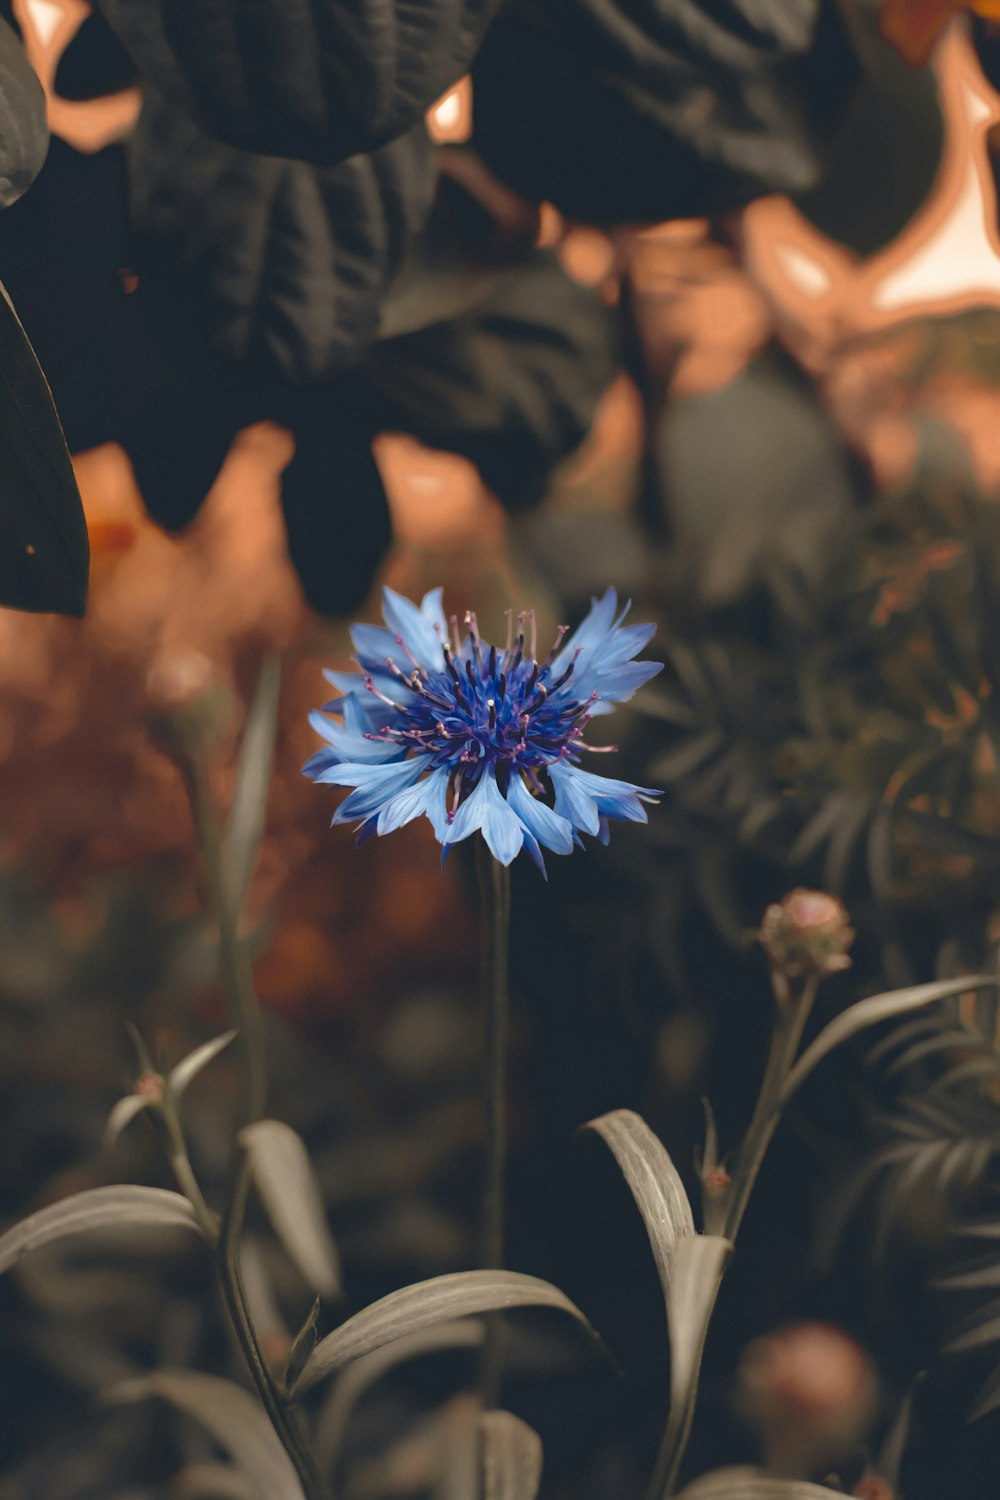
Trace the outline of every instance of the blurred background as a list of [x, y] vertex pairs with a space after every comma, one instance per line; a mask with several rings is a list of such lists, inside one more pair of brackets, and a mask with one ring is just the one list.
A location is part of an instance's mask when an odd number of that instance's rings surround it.
[[[85, 509], [92, 571], [85, 619], [0, 612], [0, 1107], [5, 1221], [97, 1183], [168, 1181], [143, 1121], [104, 1149], [104, 1120], [136, 1070], [127, 1021], [170, 1063], [228, 1023], [183, 777], [156, 730], [193, 682], [213, 681], [227, 712], [207, 769], [220, 807], [231, 797], [238, 740], [265, 656], [283, 659], [278, 737], [265, 834], [248, 896], [245, 935], [269, 1023], [271, 1113], [294, 1124], [313, 1152], [353, 1309], [406, 1282], [475, 1264], [479, 1161], [478, 925], [474, 873], [463, 846], [447, 862], [423, 822], [355, 851], [350, 830], [329, 827], [339, 794], [302, 779], [326, 666], [349, 666], [348, 619], [376, 620], [382, 582], [413, 598], [443, 583], [448, 609], [476, 608], [485, 638], [502, 636], [504, 609], [535, 608], [543, 640], [611, 583], [657, 626], [664, 677], [614, 718], [613, 774], [667, 789], [647, 828], [616, 828], [610, 847], [514, 872], [509, 1265], [555, 1280], [587, 1310], [622, 1370], [615, 1375], [543, 1319], [519, 1330], [506, 1401], [544, 1436], [546, 1497], [638, 1496], [654, 1452], [666, 1394], [659, 1291], [639, 1220], [610, 1164], [572, 1134], [583, 1121], [618, 1106], [642, 1111], [692, 1182], [706, 1093], [729, 1143], [749, 1117], [767, 1044], [770, 989], [750, 937], [768, 903], [799, 883], [837, 892], [858, 930], [854, 967], [822, 995], [817, 1022], [853, 996], [990, 963], [1000, 931], [996, 693], [1000, 618], [1000, 275], [995, 168], [1000, 40], [990, 5], [928, 0], [786, 5], [506, 5], [419, 121], [331, 162], [206, 111], [212, 52], [189, 102], [159, 62], [150, 6], [21, 0], [2, 6], [43, 86], [52, 143], [36, 182], [0, 216], [0, 274], [52, 389]], [[919, 1058], [867, 1044], [823, 1066], [774, 1144], [710, 1342], [690, 1470], [754, 1458], [755, 1437], [733, 1417], [734, 1370], [746, 1341], [794, 1318], [824, 1318], [845, 1327], [874, 1358], [883, 1386], [879, 1442], [915, 1387], [905, 1495], [985, 1497], [995, 1489], [998, 1414], [966, 1423], [996, 1359], [987, 1336], [963, 1359], [942, 1352], [964, 1319], [996, 1315], [935, 1285], [956, 1260], [954, 1227], [989, 1212], [1000, 1140], [996, 1013], [983, 1002], [940, 1018]], [[195, 1254], [154, 1242], [127, 1256], [42, 1253], [0, 1286], [2, 1500], [213, 1495], [209, 1442], [166, 1411], [101, 1404], [97, 1392], [153, 1364], [237, 1371]], [[454, 1410], [472, 1355], [458, 1351], [419, 1360], [361, 1400], [339, 1455], [349, 1495], [437, 1494], [429, 1410]], [[191, 1146], [207, 1183], [221, 1180], [237, 1081], [224, 1055], [189, 1096]], [[310, 1303], [259, 1221], [260, 1317], [278, 1357]], [[947, 1066], [980, 1062], [927, 1119], [918, 1102]]]

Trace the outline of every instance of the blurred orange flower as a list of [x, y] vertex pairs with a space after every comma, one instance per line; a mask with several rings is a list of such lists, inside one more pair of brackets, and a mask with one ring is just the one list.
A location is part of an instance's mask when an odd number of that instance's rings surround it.
[[880, 16], [880, 29], [884, 37], [894, 45], [908, 63], [918, 67], [926, 63], [937, 41], [953, 15], [962, 10], [970, 11], [988, 21], [1000, 23], [1000, 0], [884, 0]]

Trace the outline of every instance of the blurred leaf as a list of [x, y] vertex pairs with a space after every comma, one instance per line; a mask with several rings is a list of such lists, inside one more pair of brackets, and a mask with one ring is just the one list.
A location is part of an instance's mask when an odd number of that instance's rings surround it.
[[113, 1146], [124, 1128], [141, 1112], [152, 1104], [152, 1098], [144, 1095], [130, 1094], [120, 1098], [110, 1112], [105, 1126], [104, 1143], [107, 1148]]
[[871, 0], [839, 0], [839, 9], [862, 71], [858, 84], [834, 120], [823, 154], [823, 172], [817, 185], [795, 196], [796, 205], [820, 231], [862, 255], [871, 255], [891, 242], [922, 207], [933, 185], [939, 166], [945, 137], [935, 76], [929, 67], [912, 67], [879, 32], [878, 5]]
[[187, 1464], [174, 1475], [170, 1500], [209, 1500], [254, 1500], [259, 1491], [250, 1487], [246, 1478], [239, 1470], [225, 1463], [206, 1462]]
[[317, 1296], [304, 1323], [296, 1335], [289, 1352], [284, 1379], [286, 1387], [293, 1386], [304, 1368], [316, 1345], [318, 1337], [317, 1324], [322, 1300]]
[[617, 337], [611, 313], [594, 292], [572, 281], [551, 252], [539, 250], [468, 314], [377, 345], [369, 356], [365, 371], [391, 406], [383, 419], [384, 429], [408, 431], [430, 446], [461, 454], [477, 467], [485, 483], [511, 509], [523, 509], [543, 497], [553, 467], [581, 443], [588, 432], [597, 402], [617, 371]]
[[751, 1468], [734, 1467], [715, 1471], [700, 1478], [684, 1489], [678, 1500], [829, 1500], [830, 1496], [842, 1493], [804, 1481], [770, 1478]]
[[174, 1098], [179, 1098], [193, 1080], [236, 1036], [236, 1030], [228, 1030], [195, 1049], [171, 1070], [169, 1077], [169, 1086]]
[[262, 1406], [248, 1391], [230, 1381], [208, 1374], [179, 1370], [160, 1370], [118, 1386], [108, 1393], [107, 1400], [117, 1402], [136, 1401], [159, 1396], [199, 1422], [231, 1455], [258, 1500], [303, 1500], [303, 1493], [297, 1475]]
[[223, 879], [230, 912], [238, 914], [242, 908], [259, 844], [264, 832], [277, 726], [282, 663], [278, 654], [270, 654], [263, 660], [240, 746], [235, 787], [230, 815], [223, 837], [222, 858]]
[[467, 1318], [426, 1328], [417, 1333], [407, 1334], [354, 1360], [339, 1375], [318, 1421], [316, 1443], [318, 1455], [329, 1465], [334, 1463], [344, 1437], [350, 1415], [363, 1395], [389, 1371], [405, 1361], [445, 1350], [480, 1347], [485, 1337], [485, 1324], [479, 1320]]
[[6, 292], [0, 286], [0, 606], [78, 616], [84, 613], [87, 592], [89, 547], [81, 499], [49, 389]]
[[483, 1500], [535, 1500], [540, 1485], [543, 1463], [542, 1442], [535, 1430], [513, 1414], [500, 1410], [490, 1410], [480, 1414], [479, 1423], [482, 1452]]
[[334, 1297], [341, 1295], [340, 1257], [326, 1222], [324, 1206], [305, 1144], [293, 1129], [283, 1122], [265, 1119], [246, 1127], [238, 1138], [247, 1153], [254, 1181], [274, 1230], [309, 1285], [323, 1296]]
[[997, 976], [971, 975], [961, 979], [940, 981], [888, 992], [867, 998], [850, 1007], [835, 1018], [804, 1051], [788, 1074], [781, 1092], [781, 1104], [785, 1103], [819, 1062], [836, 1047], [865, 1028], [926, 1005], [967, 991], [998, 983]]
[[672, 1257], [679, 1240], [695, 1233], [692, 1209], [682, 1182], [666, 1149], [642, 1119], [632, 1111], [621, 1109], [588, 1122], [583, 1128], [598, 1133], [614, 1155], [628, 1184], [644, 1222], [665, 1298], [669, 1295], [672, 1272]]
[[504, 1271], [467, 1271], [445, 1275], [399, 1289], [359, 1312], [318, 1344], [296, 1387], [296, 1395], [308, 1390], [320, 1380], [355, 1359], [406, 1336], [459, 1316], [529, 1306], [554, 1308], [571, 1314], [592, 1334], [589, 1323], [577, 1307], [552, 1284], [534, 1277]]
[[71, 1196], [36, 1212], [16, 1225], [0, 1238], [0, 1271], [6, 1271], [24, 1254], [50, 1242], [98, 1227], [138, 1225], [183, 1226], [199, 1232], [193, 1211], [186, 1198], [172, 1191], [135, 1185], [123, 1185], [94, 1188]]
[[49, 144], [45, 97], [36, 74], [27, 59], [19, 38], [5, 19], [0, 19], [0, 210], [9, 207], [21, 196], [41, 170], [45, 162]]

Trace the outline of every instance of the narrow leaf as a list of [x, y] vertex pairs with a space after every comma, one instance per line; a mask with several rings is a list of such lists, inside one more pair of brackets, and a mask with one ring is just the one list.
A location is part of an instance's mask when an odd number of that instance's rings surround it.
[[173, 1068], [169, 1075], [169, 1085], [175, 1099], [181, 1095], [191, 1082], [234, 1038], [237, 1034], [235, 1030], [229, 1030], [195, 1049]]
[[5, 290], [0, 285], [0, 605], [79, 616], [84, 612], [88, 581], [89, 546], [81, 498], [49, 388]]
[[8, 1269], [25, 1253], [53, 1241], [98, 1227], [134, 1224], [187, 1227], [197, 1232], [197, 1222], [188, 1200], [173, 1191], [134, 1185], [95, 1188], [71, 1196], [38, 1211], [16, 1225], [0, 1238], [0, 1272]]
[[826, 1500], [839, 1493], [822, 1486], [803, 1481], [771, 1478], [751, 1468], [734, 1467], [718, 1470], [701, 1477], [683, 1491], [678, 1500]]
[[787, 1076], [781, 1093], [780, 1104], [785, 1104], [817, 1064], [836, 1047], [863, 1029], [926, 1005], [967, 991], [997, 984], [997, 976], [973, 975], [958, 979], [939, 981], [879, 994], [856, 1003], [831, 1021], [803, 1053]]
[[230, 912], [239, 914], [246, 894], [258, 845], [265, 829], [267, 803], [277, 725], [281, 673], [280, 658], [272, 653], [264, 658], [241, 743], [232, 808], [224, 836], [222, 853], [223, 875]]
[[308, 1316], [293, 1341], [288, 1357], [285, 1374], [286, 1388], [294, 1385], [316, 1345], [318, 1338], [317, 1326], [321, 1303], [321, 1299], [317, 1296]]
[[513, 1272], [483, 1270], [452, 1273], [401, 1288], [359, 1312], [317, 1345], [296, 1387], [297, 1394], [313, 1387], [318, 1381], [357, 1358], [394, 1341], [455, 1317], [526, 1306], [552, 1307], [569, 1313], [591, 1332], [590, 1325], [577, 1307], [552, 1284], [537, 1278]]
[[479, 1424], [482, 1448], [483, 1500], [535, 1500], [540, 1484], [543, 1462], [542, 1441], [532, 1427], [507, 1411], [491, 1410], [481, 1413]]
[[296, 1132], [283, 1122], [265, 1119], [245, 1128], [238, 1137], [249, 1158], [252, 1175], [274, 1230], [309, 1285], [323, 1296], [333, 1297], [341, 1294], [340, 1258], [326, 1222], [323, 1202], [306, 1147]]
[[993, 1373], [981, 1389], [967, 1419], [970, 1424], [977, 1421], [996, 1410], [1000, 1405], [1000, 1367]]
[[665, 1298], [669, 1292], [672, 1253], [679, 1240], [695, 1233], [691, 1206], [679, 1175], [666, 1149], [640, 1116], [622, 1108], [587, 1123], [583, 1128], [595, 1131], [607, 1144], [623, 1173], [644, 1222]]
[[259, 1500], [303, 1500], [302, 1489], [292, 1464], [259, 1402], [245, 1389], [221, 1377], [181, 1370], [160, 1370], [115, 1388], [108, 1396], [109, 1400], [122, 1402], [161, 1397], [198, 1421], [215, 1440], [230, 1453], [236, 1465]]
[[105, 1126], [104, 1139], [105, 1145], [109, 1147], [115, 1143], [122, 1131], [141, 1111], [149, 1106], [152, 1101], [150, 1097], [136, 1094], [129, 1094], [118, 1100], [110, 1112]]
[[696, 1381], [709, 1320], [727, 1260], [732, 1249], [731, 1243], [721, 1236], [692, 1234], [680, 1238], [672, 1251], [669, 1285], [666, 1290], [671, 1366], [671, 1417], [679, 1416], [684, 1400]]
[[[317, 1425], [316, 1448], [319, 1458], [331, 1467], [340, 1448], [351, 1412], [369, 1389], [390, 1370], [405, 1361], [444, 1350], [479, 1347], [485, 1338], [485, 1324], [480, 1320], [465, 1318], [427, 1328], [419, 1332], [403, 1336], [355, 1360], [340, 1374], [322, 1411]], [[291, 1385], [295, 1382], [290, 1377], [285, 1384]]]

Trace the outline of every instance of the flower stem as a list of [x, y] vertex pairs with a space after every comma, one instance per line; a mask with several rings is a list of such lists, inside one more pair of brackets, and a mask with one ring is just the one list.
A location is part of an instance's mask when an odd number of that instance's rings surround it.
[[[483, 940], [482, 981], [485, 1033], [484, 1060], [484, 1151], [481, 1262], [484, 1269], [501, 1269], [504, 1263], [505, 1231], [506, 1085], [509, 1022], [508, 977], [510, 902], [510, 871], [493, 858], [483, 840], [477, 843], [477, 867], [481, 899]], [[500, 1326], [495, 1317], [488, 1320], [482, 1370], [482, 1397], [486, 1407], [495, 1404], [499, 1380]]]
[[[783, 973], [772, 973], [777, 1004], [777, 1015], [764, 1074], [751, 1120], [737, 1151], [730, 1184], [723, 1195], [703, 1199], [704, 1232], [720, 1235], [734, 1244], [769, 1145], [780, 1119], [782, 1087], [799, 1051], [803, 1030], [815, 998], [819, 978], [811, 976], [791, 987]], [[701, 1357], [693, 1365], [691, 1380], [678, 1412], [671, 1412], [647, 1493], [647, 1500], [667, 1500], [674, 1492], [693, 1422]], [[703, 1346], [716, 1297], [712, 1298], [707, 1307], [699, 1343]]]
[[[262, 1117], [266, 1098], [266, 1056], [262, 1014], [249, 957], [238, 936], [239, 912], [234, 906], [226, 879], [218, 817], [203, 765], [186, 757], [182, 766], [207, 877], [210, 900], [219, 933], [220, 967], [239, 1035], [241, 1070], [239, 1124], [244, 1127]], [[234, 1142], [221, 1230], [212, 1239], [218, 1283], [234, 1334], [263, 1407], [296, 1472], [306, 1500], [323, 1500], [325, 1488], [296, 1412], [275, 1379], [261, 1349], [246, 1297], [239, 1260], [239, 1245], [250, 1181], [249, 1163], [236, 1138]], [[181, 1171], [180, 1182], [194, 1181], [185, 1152], [173, 1166]]]

